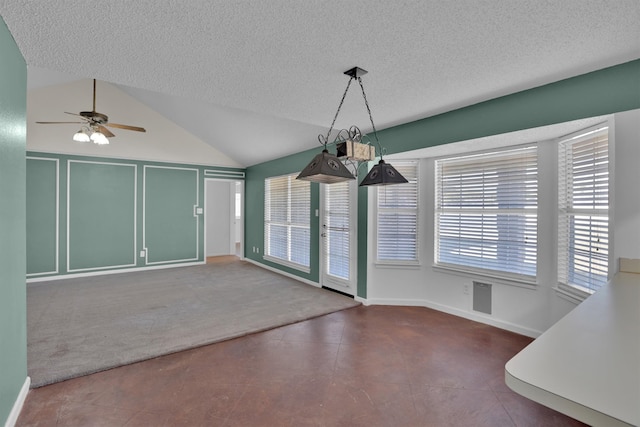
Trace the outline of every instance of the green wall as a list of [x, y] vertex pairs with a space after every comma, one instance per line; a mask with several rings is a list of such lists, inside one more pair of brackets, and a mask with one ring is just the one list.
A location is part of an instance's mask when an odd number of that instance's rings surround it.
[[[136, 165], [103, 163], [79, 161], [69, 161], [67, 171], [68, 180], [67, 195], [68, 233], [67, 240], [68, 272], [77, 272], [94, 269], [132, 266], [136, 265], [135, 239], [136, 211]], [[30, 221], [27, 236], [32, 234]], [[33, 197], [28, 193], [28, 200], [33, 201]]]
[[[389, 154], [396, 153], [553, 124], [640, 108], [640, 59], [626, 63], [480, 103], [442, 114], [379, 131], [377, 135]], [[314, 281], [318, 281], [319, 254], [318, 249], [318, 220], [313, 214], [319, 203], [318, 184], [312, 184], [311, 237], [311, 273], [307, 275], [263, 260], [264, 232], [263, 222], [264, 208], [264, 178], [300, 171], [321, 148], [317, 148], [250, 167], [246, 171], [246, 188], [245, 244], [247, 249], [257, 246], [261, 249], [259, 255], [247, 250], [246, 256], [256, 261]], [[367, 245], [367, 189], [360, 189], [358, 204], [358, 296], [366, 299]]]
[[199, 170], [191, 168], [173, 168], [146, 166], [144, 173], [144, 212], [145, 226], [144, 247], [148, 250], [147, 263], [155, 264], [179, 261], [198, 261], [204, 259], [204, 248], [199, 252], [198, 240], [204, 241], [203, 235], [199, 235], [199, 230], [204, 230], [203, 216], [195, 216], [193, 206], [204, 207], [204, 185], [199, 185]]
[[[33, 193], [26, 201], [26, 222], [31, 225], [31, 231], [27, 237], [27, 253], [38, 254], [55, 254], [58, 242], [58, 229], [59, 219], [57, 215], [58, 211], [58, 159], [39, 159], [35, 158], [27, 160], [26, 186]], [[58, 266], [57, 256], [47, 257], [32, 256], [27, 258], [27, 271], [37, 274], [56, 273]]]
[[0, 18], [0, 271], [0, 424], [4, 425], [27, 377], [26, 330], [26, 297], [25, 274], [26, 269], [25, 248], [25, 178], [26, 126], [26, 81], [27, 73], [26, 64], [1, 16]]
[[[319, 282], [319, 235], [317, 231], [319, 227], [319, 217], [315, 217], [315, 212], [319, 207], [319, 184], [311, 183], [310, 193], [311, 203], [311, 210], [310, 227], [311, 231], [310, 254], [311, 265], [309, 274], [278, 264], [263, 259], [264, 249], [264, 179], [268, 177], [283, 175], [300, 171], [311, 158], [307, 152], [296, 154], [248, 168], [246, 172], [245, 183], [245, 257], [264, 264], [315, 282]], [[255, 253], [251, 251], [253, 247], [259, 248], [259, 252]]]
[[26, 179], [26, 203], [29, 209], [26, 219], [27, 259], [27, 278], [32, 279], [61, 275], [97, 273], [111, 270], [148, 267], [160, 265], [204, 262], [204, 215], [196, 212], [197, 207], [204, 207], [204, 180], [208, 177], [236, 180], [244, 178], [244, 169], [176, 164], [120, 159], [65, 155], [28, 151]]

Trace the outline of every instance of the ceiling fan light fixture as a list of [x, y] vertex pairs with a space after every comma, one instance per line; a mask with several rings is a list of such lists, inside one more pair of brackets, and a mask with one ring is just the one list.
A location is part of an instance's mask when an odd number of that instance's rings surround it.
[[101, 145], [105, 145], [109, 144], [109, 142], [106, 136], [102, 133], [98, 131], [94, 131], [90, 136], [90, 140], [96, 144]]
[[79, 142], [90, 142], [91, 140], [90, 136], [89, 135], [85, 129], [83, 128], [74, 134], [73, 139], [74, 141]]

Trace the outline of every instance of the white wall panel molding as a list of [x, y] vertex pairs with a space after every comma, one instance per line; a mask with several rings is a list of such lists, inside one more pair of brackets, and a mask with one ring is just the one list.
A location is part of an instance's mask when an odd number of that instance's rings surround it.
[[[67, 225], [66, 230], [66, 267], [68, 273], [73, 273], [89, 271], [115, 269], [136, 267], [137, 243], [137, 165], [129, 163], [120, 163], [82, 160], [67, 160], [67, 212], [66, 219]], [[71, 228], [72, 226], [70, 218], [71, 218], [72, 199], [73, 195], [71, 189], [73, 177], [73, 164], [89, 164], [105, 166], [111, 166], [127, 168], [133, 168], [133, 190], [132, 211], [133, 245], [130, 249], [131, 253], [131, 262], [121, 263], [108, 263], [104, 265], [76, 268], [72, 268]]]

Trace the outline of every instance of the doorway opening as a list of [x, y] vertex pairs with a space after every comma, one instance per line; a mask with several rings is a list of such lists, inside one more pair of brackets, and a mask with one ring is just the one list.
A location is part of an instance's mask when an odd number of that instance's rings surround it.
[[356, 230], [357, 183], [356, 180], [321, 186], [321, 198], [320, 202], [321, 212], [321, 246], [320, 250], [321, 258], [321, 286], [350, 296], [354, 296], [357, 284], [356, 277], [356, 245], [357, 239]]
[[218, 179], [205, 179], [205, 256], [207, 260], [212, 257], [229, 256], [235, 256], [241, 259], [244, 258], [243, 238], [244, 234], [244, 214], [243, 210], [244, 192], [244, 182]]

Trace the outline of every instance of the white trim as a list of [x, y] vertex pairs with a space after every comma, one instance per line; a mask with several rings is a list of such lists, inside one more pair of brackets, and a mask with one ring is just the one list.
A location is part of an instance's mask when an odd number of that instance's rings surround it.
[[504, 276], [498, 272], [493, 270], [475, 269], [470, 267], [464, 268], [461, 266], [440, 263], [432, 265], [433, 270], [438, 272], [452, 274], [465, 277], [477, 278], [479, 277], [485, 280], [490, 280], [496, 283], [528, 289], [535, 290], [538, 286], [537, 280], [535, 277], [527, 278], [527, 276], [520, 276], [504, 274]]
[[[66, 218], [66, 272], [76, 272], [100, 270], [115, 268], [135, 267], [137, 264], [137, 192], [137, 179], [138, 171], [137, 164], [118, 163], [94, 161], [76, 160], [67, 160], [67, 192], [66, 197], [67, 201]], [[101, 164], [100, 165], [120, 166], [133, 167], [134, 175], [133, 226], [134, 230], [133, 241], [133, 261], [131, 264], [117, 265], [110, 265], [98, 267], [81, 268], [71, 269], [70, 264], [70, 212], [71, 194], [70, 190], [71, 176], [71, 163]]]
[[27, 153], [38, 155], [40, 154], [61, 156], [80, 157], [87, 157], [103, 159], [109, 159], [129, 161], [141, 163], [170, 164], [179, 165], [194, 166], [206, 168], [222, 168], [235, 169], [239, 172], [245, 173], [246, 168], [224, 165], [219, 165], [199, 163], [194, 163], [186, 161], [181, 161], [146, 158], [111, 155], [107, 156], [93, 155], [80, 155], [74, 151], [53, 151], [49, 152], [47, 151], [27, 150]]
[[619, 260], [619, 272], [636, 273], [640, 273], [640, 259], [636, 259], [624, 258], [620, 257]]
[[60, 176], [59, 159], [55, 158], [38, 157], [28, 156], [27, 155], [26, 160], [32, 160], [53, 161], [55, 164], [55, 233], [55, 251], [54, 260], [55, 268], [53, 271], [32, 273], [26, 275], [26, 277], [31, 277], [49, 274], [59, 274], [59, 251], [60, 243], [59, 245], [60, 221], [59, 213], [60, 201]]
[[245, 176], [245, 171], [234, 171], [218, 170], [204, 169], [204, 176], [208, 178], [214, 178], [230, 180], [244, 180]]
[[360, 297], [356, 295], [354, 295], [354, 300], [361, 303], [366, 306], [368, 306], [372, 304], [367, 299]]
[[280, 265], [300, 271], [309, 274], [310, 272], [310, 267], [306, 266], [279, 258], [273, 256], [267, 255], [263, 255], [263, 259]]
[[[208, 194], [207, 187], [209, 183], [214, 182], [227, 183], [231, 185], [230, 194], [230, 222], [229, 226], [231, 231], [229, 238], [229, 254], [236, 254], [236, 236], [237, 228], [240, 228], [240, 244], [241, 254], [244, 255], [244, 181], [239, 179], [229, 179], [213, 178], [204, 176], [204, 199], [203, 203], [204, 211], [204, 255], [205, 259], [209, 256], [217, 256], [215, 255], [208, 255], [207, 246], [208, 237], [207, 230], [207, 225], [209, 221], [209, 215], [207, 210], [208, 202]], [[236, 205], [237, 184], [240, 184], [241, 208], [240, 217], [236, 217], [235, 209]]]
[[44, 277], [32, 278], [26, 280], [27, 283], [31, 283], [49, 281], [69, 279], [71, 278], [88, 277], [102, 275], [125, 273], [164, 269], [176, 267], [186, 267], [206, 264], [206, 261], [197, 261], [199, 262], [179, 263], [142, 267], [118, 269], [102, 271], [97, 271], [82, 273], [61, 275]]
[[244, 260], [257, 266], [271, 271], [285, 276], [299, 281], [306, 284], [319, 288], [321, 288], [320, 284], [304, 278], [295, 275], [261, 263], [251, 259], [247, 258]]
[[425, 300], [415, 299], [376, 298], [372, 299], [358, 299], [366, 305], [381, 305], [404, 306], [421, 306], [450, 314], [460, 317], [506, 330], [533, 338], [540, 336], [544, 332], [529, 328], [523, 327], [514, 323], [498, 320], [486, 315], [471, 313], [461, 309]]
[[[142, 245], [145, 252], [144, 261], [145, 259], [145, 265], [160, 265], [170, 263], [192, 261], [197, 262], [199, 259], [200, 233], [199, 228], [200, 220], [195, 212], [197, 207], [200, 207], [200, 200], [199, 198], [200, 170], [196, 168], [177, 167], [150, 165], [143, 165], [143, 182], [142, 189], [143, 193], [142, 198], [142, 220], [143, 224], [142, 229]], [[149, 250], [146, 241], [146, 174], [147, 168], [195, 171], [196, 175], [196, 189], [195, 198], [196, 204], [193, 208], [196, 227], [196, 254], [195, 258], [181, 259], [149, 262]]]
[[30, 388], [31, 380], [29, 376], [27, 376], [23, 385], [20, 391], [5, 423], [5, 427], [14, 427], [17, 421], [25, 401]]
[[561, 297], [577, 305], [583, 301], [587, 298], [593, 294], [591, 293], [585, 292], [576, 287], [559, 283], [551, 288], [556, 292], [557, 296]]
[[394, 262], [384, 260], [386, 261], [377, 261], [373, 263], [374, 268], [387, 269], [385, 268], [394, 269], [418, 269], [422, 268], [422, 264], [419, 260], [415, 261], [398, 261]]

